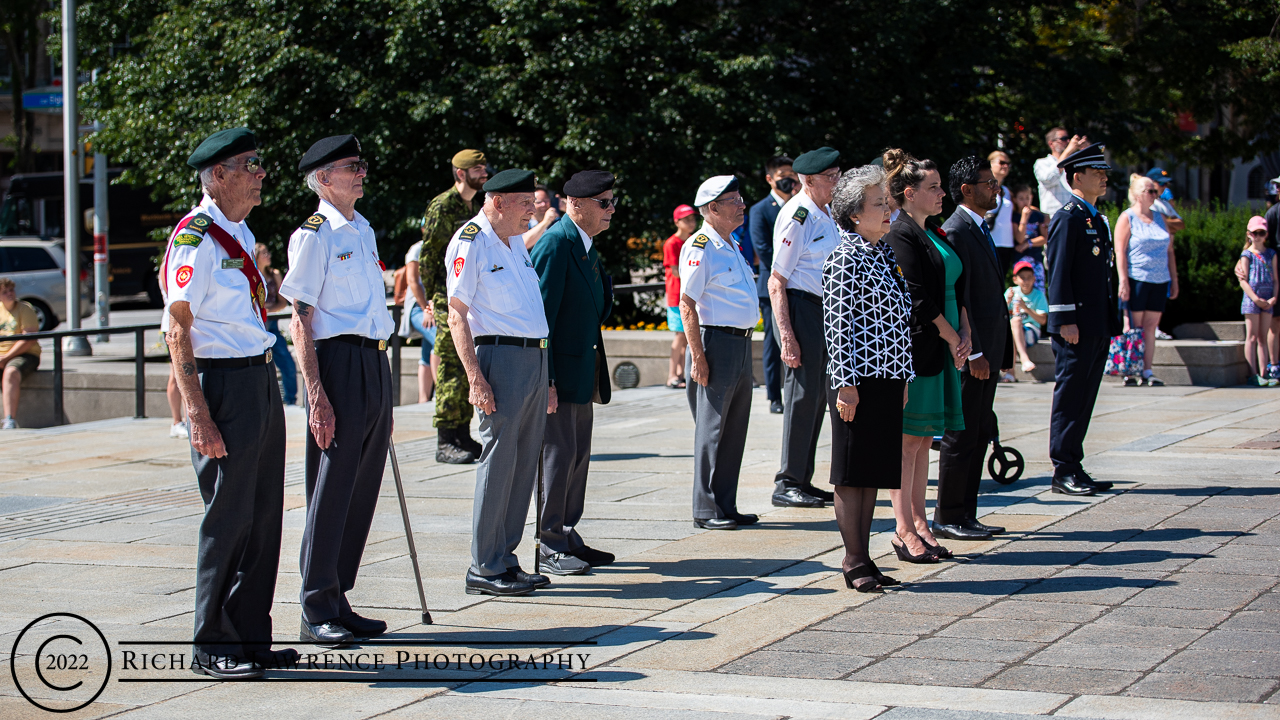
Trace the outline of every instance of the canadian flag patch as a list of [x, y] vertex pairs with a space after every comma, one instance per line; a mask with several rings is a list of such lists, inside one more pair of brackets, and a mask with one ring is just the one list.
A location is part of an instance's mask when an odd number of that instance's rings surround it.
[[193, 266], [182, 266], [176, 271], [175, 278], [179, 287], [185, 287], [190, 281], [193, 275]]
[[688, 265], [692, 267], [701, 265], [699, 260], [690, 260], [689, 262], [688, 260]]
[[455, 259], [453, 266], [455, 274], [455, 276], [459, 276], [463, 268], [465, 263], [464, 258], [458, 257], [460, 258]]

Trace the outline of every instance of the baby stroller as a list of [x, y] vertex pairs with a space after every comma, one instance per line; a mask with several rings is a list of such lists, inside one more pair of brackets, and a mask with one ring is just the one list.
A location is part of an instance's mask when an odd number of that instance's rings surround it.
[[[991, 478], [1001, 484], [1007, 485], [1016, 482], [1023, 474], [1025, 467], [1025, 460], [1019, 451], [1011, 447], [1001, 445], [999, 438], [998, 421], [993, 409], [990, 416], [991, 437], [989, 441], [992, 445], [992, 450], [987, 462], [987, 468]], [[940, 451], [942, 437], [934, 436], [932, 443], [932, 450]]]

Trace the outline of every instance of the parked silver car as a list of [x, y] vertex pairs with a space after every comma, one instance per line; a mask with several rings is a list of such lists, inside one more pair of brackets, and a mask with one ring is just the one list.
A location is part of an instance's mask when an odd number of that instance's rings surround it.
[[[0, 237], [0, 277], [9, 277], [15, 282], [18, 298], [31, 304], [40, 320], [40, 330], [51, 330], [66, 318], [66, 298], [65, 255], [62, 243], [34, 237]], [[87, 317], [94, 312], [88, 269], [81, 268], [81, 317]]]

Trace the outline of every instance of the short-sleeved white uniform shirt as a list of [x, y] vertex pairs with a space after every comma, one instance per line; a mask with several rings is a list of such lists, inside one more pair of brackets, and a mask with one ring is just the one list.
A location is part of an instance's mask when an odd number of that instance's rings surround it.
[[725, 326], [743, 329], [754, 328], [760, 319], [759, 304], [754, 275], [736, 243], [731, 239], [724, 239], [708, 224], [704, 223], [694, 235], [682, 245], [680, 257], [681, 293], [689, 296], [696, 304], [700, 324], [706, 326]]
[[491, 335], [538, 339], [547, 338], [548, 330], [538, 276], [520, 235], [512, 235], [505, 244], [495, 233], [487, 216], [481, 211], [454, 234], [446, 251], [447, 294], [451, 300], [456, 298], [468, 306], [468, 320], [473, 337]]
[[[174, 237], [167, 249], [162, 286], [166, 302], [161, 331], [169, 331], [170, 308], [174, 302], [187, 302], [194, 319], [190, 334], [193, 352], [196, 358], [227, 358], [250, 357], [262, 354], [275, 344], [275, 336], [267, 332], [250, 292], [250, 282], [242, 270], [240, 258], [232, 259], [207, 230], [201, 231], [198, 226], [186, 228]], [[256, 240], [245, 222], [231, 223], [209, 196], [205, 195], [200, 203], [185, 216], [183, 220], [202, 214], [232, 236], [252, 259]], [[257, 267], [248, 270], [256, 273]]]
[[354, 335], [379, 340], [387, 340], [395, 329], [390, 312], [386, 309], [386, 292], [377, 251], [375, 235], [366, 219], [356, 211], [354, 220], [349, 221], [328, 201], [322, 200], [316, 213], [291, 235], [288, 249], [289, 269], [278, 292], [292, 302], [302, 302], [314, 307], [311, 327], [315, 340], [344, 335]]
[[822, 268], [827, 256], [838, 246], [840, 239], [836, 226], [827, 208], [820, 207], [803, 191], [793, 196], [780, 210], [774, 224], [774, 257], [772, 270], [787, 280], [786, 288], [799, 290], [821, 297], [823, 291]]

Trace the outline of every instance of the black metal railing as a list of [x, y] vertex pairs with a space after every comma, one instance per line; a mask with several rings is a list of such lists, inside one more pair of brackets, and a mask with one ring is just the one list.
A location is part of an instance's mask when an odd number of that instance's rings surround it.
[[[53, 373], [54, 377], [53, 398], [55, 424], [64, 424], [64, 367], [62, 339], [68, 337], [83, 337], [91, 335], [112, 335], [133, 333], [135, 337], [135, 418], [146, 418], [145, 397], [146, 392], [145, 379], [145, 332], [160, 330], [161, 323], [85, 328], [68, 330], [27, 333], [6, 338], [17, 340], [53, 339]], [[390, 342], [392, 375], [393, 405], [400, 405], [401, 377], [400, 367], [402, 340], [397, 332], [393, 332]], [[386, 307], [391, 310], [395, 326], [398, 332], [403, 307], [389, 302]], [[291, 319], [293, 314], [286, 312], [268, 314], [268, 320]]]

